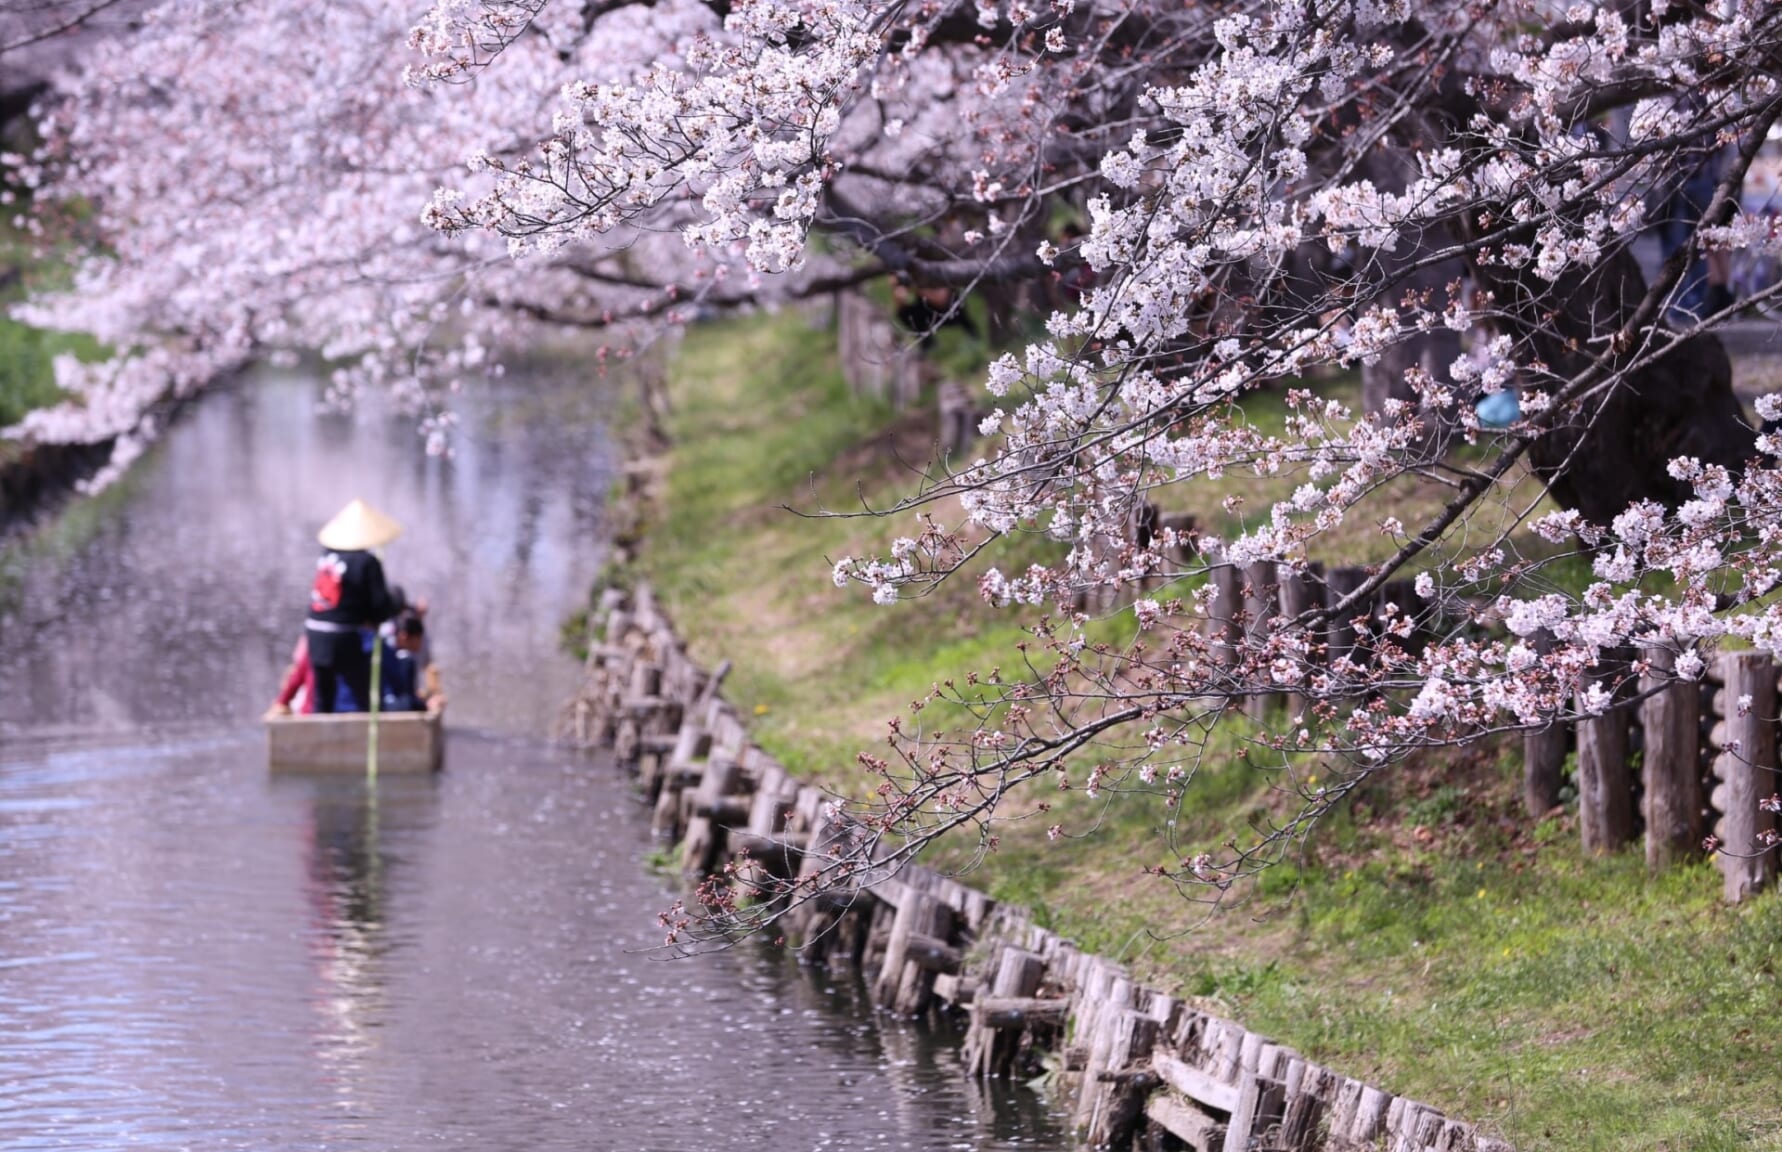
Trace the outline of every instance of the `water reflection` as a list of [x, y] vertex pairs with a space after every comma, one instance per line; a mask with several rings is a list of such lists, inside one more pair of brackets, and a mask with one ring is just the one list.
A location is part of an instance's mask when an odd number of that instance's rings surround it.
[[[652, 845], [627, 790], [607, 773], [539, 742], [575, 672], [556, 652], [557, 619], [582, 596], [601, 559], [599, 512], [611, 469], [590, 427], [598, 402], [579, 386], [510, 388], [468, 405], [457, 457], [432, 461], [414, 451], [413, 426], [374, 411], [317, 417], [314, 382], [287, 374], [207, 399], [117, 494], [73, 510], [31, 541], [0, 551], [0, 1147], [589, 1149], [1001, 1148], [1058, 1144], [1038, 1097], [1021, 1090], [986, 1095], [958, 1074], [954, 1037], [872, 1019], [859, 986], [753, 948], [671, 965], [647, 957], [672, 886], [641, 863]], [[351, 495], [367, 495], [411, 526], [387, 558], [394, 577], [435, 600], [433, 637], [453, 701], [447, 772], [439, 777], [330, 780], [268, 776], [255, 716], [269, 698], [301, 613], [314, 529]]]
[[[358, 1095], [381, 1024], [385, 978], [382, 967], [387, 946], [384, 919], [384, 858], [379, 836], [383, 788], [374, 788], [359, 780], [307, 780], [285, 777], [278, 783], [307, 792], [310, 817], [305, 849], [305, 902], [310, 910], [308, 936], [316, 970], [314, 1003], [317, 1017], [312, 1048], [336, 1094], [335, 1104], [349, 1115], [370, 1104]], [[421, 783], [431, 792], [432, 780]]]

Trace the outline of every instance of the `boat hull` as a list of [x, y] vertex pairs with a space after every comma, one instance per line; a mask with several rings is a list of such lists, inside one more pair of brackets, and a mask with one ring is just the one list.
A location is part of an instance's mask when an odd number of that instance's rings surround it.
[[[267, 717], [266, 721], [269, 769], [275, 772], [364, 773], [367, 767], [367, 747], [370, 718], [365, 712]], [[443, 761], [443, 714], [439, 712], [396, 712], [380, 714], [378, 721], [378, 771], [385, 773], [429, 773], [439, 770]]]

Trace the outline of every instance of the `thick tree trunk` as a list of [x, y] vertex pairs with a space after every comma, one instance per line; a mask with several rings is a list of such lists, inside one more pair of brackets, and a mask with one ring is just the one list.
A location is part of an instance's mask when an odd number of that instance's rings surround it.
[[[1755, 455], [1755, 435], [1733, 390], [1732, 364], [1718, 336], [1703, 334], [1680, 340], [1662, 327], [1650, 326], [1616, 354], [1599, 380], [1606, 383], [1560, 411], [1552, 429], [1530, 448], [1530, 462], [1558, 503], [1604, 525], [1635, 501], [1652, 500], [1673, 509], [1691, 496], [1688, 486], [1670, 477], [1665, 464], [1684, 455], [1740, 472]], [[1566, 272], [1550, 285], [1528, 268], [1518, 272], [1493, 265], [1475, 265], [1473, 272], [1506, 310], [1508, 328], [1558, 380], [1574, 378], [1600, 356], [1641, 305], [1649, 286], [1629, 246], [1614, 249], [1593, 268]], [[1637, 368], [1631, 365], [1660, 349], [1668, 349], [1660, 359]]]

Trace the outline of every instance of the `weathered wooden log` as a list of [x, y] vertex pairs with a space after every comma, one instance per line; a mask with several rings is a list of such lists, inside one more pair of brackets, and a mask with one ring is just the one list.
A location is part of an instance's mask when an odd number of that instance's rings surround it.
[[676, 734], [676, 740], [669, 759], [669, 771], [675, 771], [688, 767], [709, 756], [711, 747], [711, 737], [709, 731], [701, 724], [690, 720], [683, 724]]
[[771, 877], [781, 880], [791, 880], [798, 875], [804, 859], [806, 833], [781, 833], [769, 836], [763, 836], [733, 827], [727, 834], [727, 848], [733, 856], [744, 857], [765, 869]]
[[1241, 1073], [1241, 1052], [1243, 1043], [1248, 1034], [1241, 1026], [1233, 1022], [1220, 1020], [1218, 1030], [1209, 1029], [1208, 1035], [1209, 1049], [1209, 1059], [1205, 1067], [1225, 1083], [1237, 1084]]
[[1674, 679], [1675, 652], [1667, 646], [1653, 644], [1643, 651], [1649, 670], [1642, 679], [1642, 692], [1649, 693], [1641, 704], [1641, 721], [1644, 732], [1643, 765], [1646, 865], [1655, 871], [1699, 855], [1704, 832], [1702, 820], [1703, 800], [1700, 767], [1700, 685]]
[[1242, 622], [1242, 574], [1239, 568], [1228, 563], [1219, 563], [1210, 568], [1209, 579], [1215, 593], [1207, 608], [1206, 625], [1211, 657], [1219, 665], [1229, 666], [1236, 662], [1243, 633]]
[[972, 1005], [971, 1016], [973, 1023], [992, 1029], [1010, 1029], [1023, 1028], [1033, 1024], [1061, 1025], [1068, 1018], [1069, 1002], [1061, 998], [1047, 999], [1027, 997], [978, 997]]
[[[1554, 721], [1543, 728], [1526, 731], [1523, 740], [1524, 761], [1522, 794], [1524, 808], [1530, 819], [1541, 820], [1560, 803], [1560, 792], [1563, 782], [1563, 767], [1569, 745], [1569, 726]], [[1544, 628], [1528, 638], [1529, 645], [1539, 655], [1545, 656], [1553, 647], [1553, 635]]]
[[1276, 1145], [1285, 1152], [1312, 1152], [1317, 1138], [1319, 1126], [1325, 1107], [1324, 1102], [1310, 1091], [1302, 1091], [1296, 1094], [1289, 1090], [1289, 1097]]
[[[1238, 1109], [1233, 1113], [1228, 1127], [1226, 1150], [1242, 1149], [1246, 1152], [1252, 1148], [1266, 1145], [1269, 1132], [1278, 1133], [1283, 1122], [1287, 1101], [1285, 1085], [1277, 1079], [1256, 1075], [1246, 1076]], [[1235, 1144], [1233, 1134], [1242, 1130], [1245, 1134], [1243, 1142]]]
[[1346, 566], [1331, 569], [1326, 576], [1326, 603], [1333, 610], [1327, 624], [1327, 663], [1335, 666], [1339, 660], [1349, 660], [1358, 663], [1363, 663], [1363, 655], [1358, 649], [1359, 639], [1354, 620], [1372, 615], [1372, 604], [1357, 604], [1338, 612], [1336, 607], [1360, 588], [1367, 580], [1366, 570], [1360, 567]]
[[1355, 1121], [1364, 1087], [1360, 1082], [1349, 1078], [1341, 1078], [1336, 1085], [1331, 1105], [1330, 1133], [1338, 1139], [1346, 1140]]
[[686, 829], [681, 860], [682, 871], [691, 875], [706, 875], [715, 869], [724, 852], [725, 827], [716, 816], [737, 775], [738, 769], [735, 762], [727, 758], [715, 758], [707, 761], [698, 788], [681, 793], [681, 820]]
[[744, 829], [747, 824], [752, 798], [747, 795], [728, 795], [713, 798], [702, 791], [696, 791], [691, 802], [691, 816], [704, 817], [728, 829]]
[[[1046, 964], [1039, 955], [1020, 948], [1003, 947], [997, 957], [997, 963], [987, 996], [980, 996], [974, 1007], [964, 1046], [966, 1068], [969, 1075], [984, 1078], [1008, 1076], [1018, 1053], [1022, 1033], [1029, 1022], [1027, 1017], [1000, 1023], [980, 1011], [989, 1000], [1031, 1000], [1042, 985]], [[1068, 1009], [1067, 1001], [1056, 1001]]]
[[[734, 793], [739, 774], [739, 767], [735, 760], [725, 757], [714, 757], [706, 762], [698, 784], [691, 797], [691, 810], [694, 815], [703, 814], [710, 818], [721, 809], [722, 802]], [[746, 806], [738, 820], [746, 819]], [[746, 803], [747, 798], [741, 797]]]
[[1776, 672], [1770, 656], [1754, 652], [1725, 653], [1721, 665], [1729, 707], [1726, 722], [1730, 750], [1718, 758], [1725, 790], [1721, 842], [1716, 858], [1723, 875], [1725, 900], [1737, 904], [1762, 888], [1773, 875], [1775, 854], [1765, 836], [1774, 829], [1774, 814], [1761, 809], [1760, 801], [1776, 792], [1776, 717], [1777, 711]]
[[[1128, 973], [1123, 967], [1102, 957], [1086, 957], [1085, 974], [1073, 999], [1072, 1011], [1075, 1023], [1074, 1031], [1081, 1042], [1087, 1046], [1089, 1058], [1094, 1056], [1093, 1047], [1099, 1037], [1099, 1018], [1103, 1013], [1116, 1012], [1131, 1007], [1133, 986]], [[1086, 1125], [1086, 1116], [1079, 1115], [1076, 1122], [1079, 1129]], [[1091, 1062], [1087, 1066], [1091, 1072], [1099, 1070], [1102, 1065]]]
[[[1323, 606], [1323, 564], [1314, 563], [1299, 571], [1278, 573], [1280, 614], [1290, 622]], [[1305, 692], [1295, 691], [1285, 697], [1288, 721], [1295, 725], [1310, 722], [1311, 700]], [[1302, 681], [1309, 679], [1321, 659], [1320, 644], [1313, 644], [1314, 650], [1308, 652], [1299, 671]]]
[[955, 915], [952, 908], [926, 892], [908, 888], [894, 915], [882, 965], [874, 989], [875, 1002], [901, 1016], [916, 1016], [927, 1006], [932, 992], [933, 971], [914, 961], [908, 952], [912, 939], [926, 938], [944, 941], [952, 934]]
[[[1246, 566], [1243, 571], [1244, 585], [1244, 631], [1251, 649], [1258, 650], [1265, 644], [1279, 606], [1279, 590], [1276, 580], [1276, 565], [1271, 561], [1259, 561]], [[1245, 697], [1244, 708], [1247, 715], [1259, 724], [1283, 703], [1281, 694], [1274, 692], [1255, 692]]]
[[808, 786], [802, 789], [795, 810], [807, 829], [803, 834], [808, 838], [797, 874], [797, 882], [802, 892], [814, 893], [788, 917], [788, 934], [798, 941], [801, 962], [823, 964], [839, 938], [836, 922], [860, 897], [854, 888], [819, 887], [823, 869], [830, 859], [828, 853], [838, 849], [838, 840], [842, 827], [832, 808], [817, 789]]
[[695, 709], [704, 707], [717, 698], [722, 685], [732, 668], [732, 661], [725, 659], [707, 676], [703, 677], [692, 705]]
[[688, 822], [686, 833], [681, 842], [681, 871], [688, 876], [704, 876], [711, 872], [722, 851], [724, 833], [709, 817], [697, 816]]
[[938, 439], [942, 455], [949, 457], [957, 456], [971, 444], [977, 433], [977, 416], [970, 394], [962, 384], [954, 380], [946, 380], [939, 386], [937, 400], [939, 422]]
[[1165, 1091], [1153, 1096], [1146, 1103], [1145, 1113], [1148, 1119], [1195, 1152], [1216, 1152], [1224, 1147], [1227, 1126], [1203, 1110]]
[[1092, 1124], [1097, 1095], [1092, 1089], [1096, 1076], [1103, 1071], [1119, 1069], [1124, 1063], [1116, 1049], [1119, 1032], [1115, 1025], [1124, 1012], [1132, 1007], [1133, 984], [1122, 968], [1104, 962], [1100, 967], [1109, 974], [1104, 995], [1079, 995], [1073, 1007], [1076, 1036], [1086, 1047], [1083, 1068], [1083, 1085], [1077, 1095], [1073, 1123], [1079, 1133], [1087, 1132]]
[[1352, 1121], [1347, 1134], [1350, 1140], [1364, 1145], [1374, 1141], [1381, 1135], [1387, 1111], [1393, 1099], [1392, 1095], [1370, 1085], [1362, 1085]]
[[651, 825], [652, 835], [659, 839], [671, 842], [678, 841], [681, 837], [682, 826], [680, 818], [682, 789], [665, 784], [660, 790], [652, 816]]
[[1259, 1074], [1260, 1055], [1266, 1041], [1258, 1034], [1245, 1032], [1239, 1044], [1238, 1103], [1231, 1111], [1224, 1148], [1224, 1152], [1248, 1152], [1263, 1103], [1264, 1082]]
[[771, 835], [781, 829], [790, 813], [794, 796], [787, 786], [787, 774], [784, 768], [775, 761], [758, 762], [752, 755], [748, 766], [754, 770], [755, 780], [747, 827], [748, 831], [760, 835]]
[[654, 661], [640, 660], [633, 664], [629, 684], [628, 698], [635, 700], [651, 700], [660, 702], [663, 667]]
[[1241, 1092], [1237, 1085], [1224, 1082], [1212, 1074], [1175, 1057], [1160, 1053], [1153, 1058], [1153, 1067], [1169, 1086], [1186, 1097], [1208, 1108], [1229, 1114], [1237, 1108]]
[[905, 953], [908, 962], [934, 974], [956, 974], [961, 970], [963, 958], [962, 950], [943, 939], [919, 933], [912, 933], [906, 940]]
[[867, 917], [867, 930], [862, 954], [854, 966], [865, 972], [879, 969], [884, 962], [897, 909], [881, 899], [871, 898], [877, 894], [872, 892], [862, 903]]
[[642, 727], [636, 717], [626, 716], [619, 719], [614, 727], [613, 746], [614, 761], [623, 769], [630, 770], [636, 764]]
[[[1635, 813], [1629, 757], [1628, 725], [1629, 715], [1625, 705], [1614, 703], [1596, 715], [1587, 715], [1577, 722], [1579, 818], [1582, 847], [1588, 853], [1604, 854], [1618, 851], [1633, 840], [1635, 833]], [[1597, 683], [1618, 698], [1622, 695], [1610, 677], [1597, 677]], [[1585, 714], [1588, 685], [1577, 694], [1577, 711]]]
[[1193, 542], [1196, 537], [1197, 522], [1193, 514], [1167, 513], [1158, 517], [1158, 529], [1160, 533], [1166, 531], [1173, 534], [1174, 543], [1164, 549], [1164, 558], [1177, 566], [1185, 566], [1193, 560], [1196, 550]]
[[1085, 1082], [1082, 1090], [1092, 1100], [1086, 1132], [1087, 1142], [1094, 1147], [1119, 1147], [1128, 1144], [1142, 1114], [1144, 1097], [1150, 1086], [1141, 1077], [1125, 1078], [1127, 1074], [1135, 1073], [1155, 1077], [1151, 1069], [1138, 1067], [1154, 1046], [1158, 1032], [1158, 1022], [1145, 1013], [1134, 1009], [1104, 1016], [1101, 1028], [1107, 1034], [1105, 1046], [1106, 1055], [1099, 1074]]
[[936, 973], [933, 991], [936, 998], [956, 1007], [967, 1007], [975, 1003], [980, 984], [976, 978], [966, 974]]

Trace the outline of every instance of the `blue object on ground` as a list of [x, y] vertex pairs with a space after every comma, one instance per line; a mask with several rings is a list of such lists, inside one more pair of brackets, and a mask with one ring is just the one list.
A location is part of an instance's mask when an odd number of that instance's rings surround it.
[[1513, 389], [1505, 389], [1484, 396], [1477, 402], [1476, 411], [1480, 424], [1485, 428], [1500, 429], [1508, 427], [1520, 417], [1520, 407], [1518, 393]]

